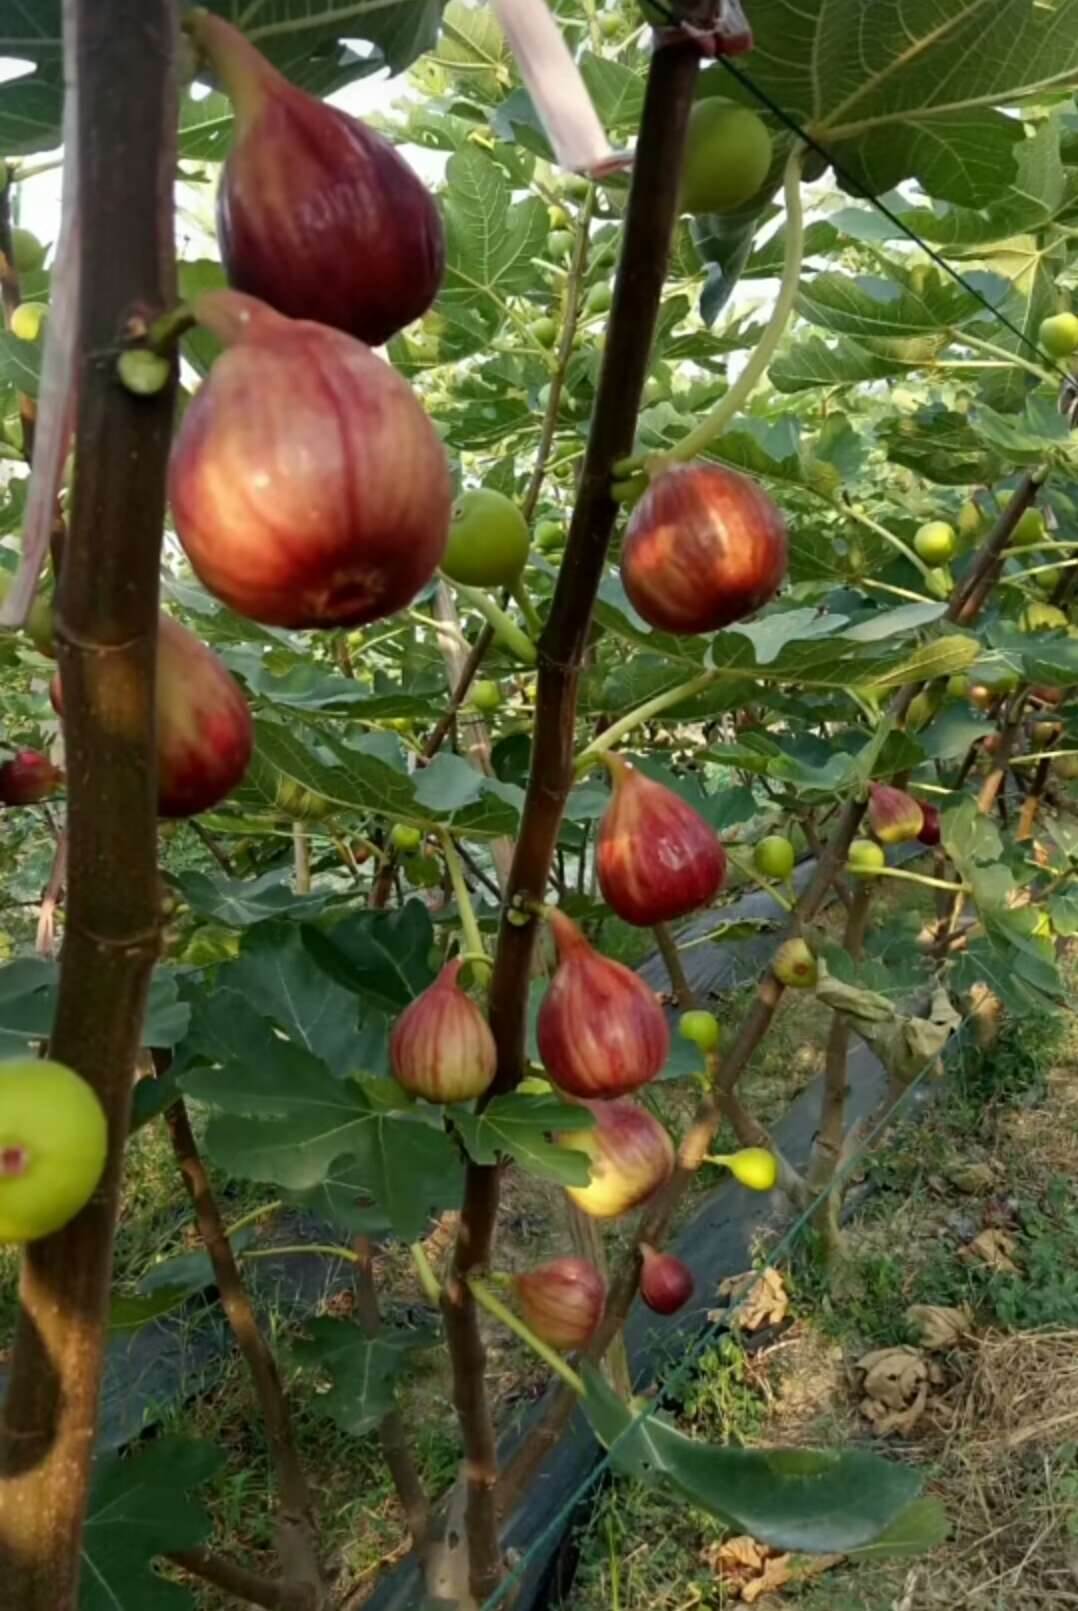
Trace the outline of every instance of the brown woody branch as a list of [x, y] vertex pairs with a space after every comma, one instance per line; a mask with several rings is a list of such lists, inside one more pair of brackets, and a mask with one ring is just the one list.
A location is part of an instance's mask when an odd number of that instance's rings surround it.
[[80, 246], [80, 321], [76, 458], [72, 520], [60, 582], [56, 645], [64, 690], [70, 854], [66, 930], [50, 1052], [92, 1083], [109, 1118], [109, 1154], [102, 1180], [86, 1208], [58, 1233], [27, 1246], [20, 1281], [20, 1309], [0, 1443], [0, 1573], [6, 1602], [23, 1611], [71, 1611], [77, 1601], [81, 1535], [95, 1432], [123, 1151], [148, 984], [158, 949], [155, 730], [155, 674], [158, 577], [174, 387], [149, 398], [132, 396], [118, 383], [115, 359], [130, 317], [156, 314], [174, 303], [173, 184], [176, 165], [176, 12], [174, 0], [76, 0], [75, 62], [80, 99], [75, 161], [86, 228]]
[[252, 1572], [215, 1553], [202, 1548], [170, 1552], [164, 1557], [188, 1573], [245, 1602], [268, 1611], [304, 1611], [304, 1606], [284, 1583]]
[[[266, 1433], [268, 1450], [281, 1502], [278, 1548], [286, 1586], [298, 1607], [315, 1609], [320, 1603], [320, 1573], [314, 1503], [295, 1444], [288, 1407], [274, 1355], [263, 1334], [234, 1255], [190, 1122], [185, 1103], [180, 1099], [167, 1110], [166, 1121], [173, 1150], [195, 1213], [201, 1238], [211, 1263], [223, 1310], [250, 1373]], [[168, 1060], [154, 1056], [159, 1072]]]
[[[678, 171], [699, 63], [694, 47], [676, 43], [656, 50], [650, 69], [602, 371], [573, 517], [550, 612], [538, 645], [538, 682], [534, 746], [526, 800], [507, 895], [507, 912], [515, 897], [539, 898], [545, 889], [564, 807], [573, 781], [574, 723], [578, 680], [594, 603], [617, 510], [610, 488], [613, 464], [631, 450], [676, 214], [676, 188], [669, 177]], [[497, 1474], [493, 1430], [482, 1377], [484, 1350], [467, 1276], [489, 1262], [498, 1200], [498, 1169], [474, 1164], [469, 1167], [459, 1236], [443, 1305], [453, 1367], [455, 1397], [463, 1435], [467, 1477], [466, 1515], [471, 1591], [481, 1601], [490, 1595], [503, 1574], [493, 1490]], [[490, 1019], [498, 1050], [498, 1071], [491, 1094], [514, 1088], [524, 1073], [524, 1029], [536, 923], [518, 927], [505, 918], [502, 923], [490, 994]]]
[[946, 613], [947, 619], [961, 625], [969, 624], [977, 616], [991, 592], [1003, 563], [1004, 553], [1022, 515], [1035, 501], [1040, 489], [1042, 477], [1038, 472], [1026, 472], [990, 534], [982, 545], [971, 568], [953, 594]]

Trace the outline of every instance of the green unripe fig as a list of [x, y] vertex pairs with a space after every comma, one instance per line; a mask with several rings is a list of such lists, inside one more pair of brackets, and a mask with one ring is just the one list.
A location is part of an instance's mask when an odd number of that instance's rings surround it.
[[470, 697], [472, 705], [479, 711], [485, 713], [492, 713], [498, 709], [503, 701], [499, 684], [493, 680], [485, 679], [473, 684]]
[[983, 531], [985, 523], [984, 516], [979, 506], [974, 500], [970, 499], [961, 506], [957, 519], [957, 532], [962, 549], [971, 545]]
[[782, 835], [775, 834], [766, 836], [758, 842], [754, 849], [753, 860], [756, 871], [766, 877], [785, 879], [792, 873], [795, 862], [794, 846], [789, 839]]
[[610, 309], [612, 302], [612, 289], [610, 285], [605, 283], [600, 283], [591, 287], [587, 293], [584, 303], [584, 315], [593, 315], [603, 313]]
[[13, 266], [18, 274], [32, 274], [41, 269], [46, 258], [46, 248], [31, 231], [21, 227], [14, 227], [11, 233]]
[[529, 328], [533, 339], [541, 346], [548, 349], [554, 345], [558, 332], [558, 326], [554, 319], [546, 316], [535, 321]]
[[802, 989], [812, 989], [818, 980], [818, 965], [816, 957], [804, 938], [795, 937], [788, 940], [779, 947], [772, 962], [772, 971], [777, 979], [787, 987]]
[[620, 33], [622, 27], [621, 20], [615, 12], [601, 12], [597, 19], [600, 34], [603, 38], [610, 39], [617, 37]]
[[[1037, 507], [1031, 506], [1023, 511], [1011, 535], [1011, 542], [1016, 546], [1029, 546], [1043, 540], [1045, 533], [1045, 526], [1043, 514]], [[1001, 508], [1006, 508], [1014, 494], [1008, 490], [998, 494], [998, 502]]]
[[550, 552], [558, 550], [564, 547], [567, 535], [565, 528], [561, 523], [551, 520], [543, 520], [538, 523], [535, 529], [536, 543], [541, 552]]
[[873, 841], [865, 839], [857, 839], [851, 843], [847, 859], [847, 869], [851, 874], [858, 875], [874, 871], [886, 865], [886, 856], [882, 847]]
[[571, 199], [579, 201], [585, 199], [589, 193], [590, 181], [582, 175], [571, 173], [564, 176], [562, 183], [562, 193]]
[[690, 114], [679, 201], [680, 210], [694, 214], [730, 212], [744, 205], [758, 193], [771, 168], [772, 140], [766, 125], [754, 111], [710, 97], [696, 102]]
[[442, 561], [442, 571], [453, 580], [469, 586], [490, 587], [511, 586], [517, 579], [527, 559], [530, 543], [528, 527], [520, 510], [511, 499], [491, 488], [479, 488], [460, 494], [453, 506], [448, 543]]
[[1053, 593], [1063, 578], [1063, 571], [1058, 567], [1052, 566], [1043, 570], [1039, 570], [1037, 574], [1030, 578], [1039, 591], [1049, 594]]
[[1038, 334], [1038, 343], [1043, 352], [1054, 358], [1066, 358], [1078, 351], [1078, 316], [1071, 312], [1065, 312], [1048, 317], [1041, 322]]
[[172, 367], [169, 359], [146, 348], [131, 348], [121, 353], [117, 361], [117, 372], [125, 388], [136, 395], [151, 396], [162, 391], [170, 379]]
[[409, 824], [397, 823], [392, 828], [389, 835], [390, 843], [394, 849], [402, 853], [411, 853], [416, 851], [421, 847], [423, 837], [421, 830]]
[[29, 342], [37, 341], [41, 333], [48, 310], [47, 304], [32, 301], [19, 304], [11, 315], [10, 331], [17, 339]]
[[955, 530], [949, 523], [941, 520], [935, 520], [927, 523], [918, 530], [914, 538], [914, 548], [919, 557], [927, 564], [934, 567], [945, 565], [955, 554], [957, 545]]
[[572, 248], [573, 242], [573, 236], [571, 232], [563, 230], [552, 231], [548, 238], [547, 244], [549, 256], [554, 259], [562, 259], [568, 256]]
[[937, 702], [926, 690], [921, 690], [911, 701], [906, 714], [906, 726], [908, 731], [919, 732], [931, 721], [936, 712]]
[[930, 596], [941, 601], [947, 600], [952, 593], [954, 584], [952, 574], [947, 566], [930, 568], [924, 576], [924, 584]]
[[0, 1242], [23, 1243], [59, 1230], [87, 1204], [101, 1176], [107, 1154], [107, 1122], [93, 1087], [72, 1070], [54, 1061], [23, 1058], [0, 1063]]
[[946, 689], [948, 696], [961, 699], [968, 698], [971, 690], [971, 680], [966, 674], [955, 674], [947, 678]]
[[700, 1051], [706, 1054], [712, 1052], [718, 1047], [721, 1036], [721, 1030], [717, 1019], [712, 1013], [701, 1010], [692, 1010], [682, 1014], [679, 1020], [679, 1033], [684, 1038], [697, 1046]]
[[332, 814], [335, 808], [331, 800], [308, 789], [296, 781], [281, 774], [277, 780], [274, 797], [274, 805], [287, 815], [299, 821], [315, 821]]
[[562, 231], [568, 229], [571, 223], [569, 214], [562, 206], [555, 204], [547, 208], [549, 224], [551, 231]]

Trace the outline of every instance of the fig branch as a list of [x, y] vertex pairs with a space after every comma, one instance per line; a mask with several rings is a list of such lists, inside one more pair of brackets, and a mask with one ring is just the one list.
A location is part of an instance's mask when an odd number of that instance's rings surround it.
[[[676, 195], [668, 176], [679, 168], [699, 62], [693, 46], [676, 45], [656, 50], [650, 68], [604, 360], [575, 509], [548, 620], [538, 646], [539, 666], [534, 746], [526, 800], [507, 895], [490, 993], [490, 1020], [499, 1056], [493, 1092], [513, 1089], [525, 1072], [525, 1014], [536, 927], [509, 922], [515, 899], [542, 900], [561, 819], [573, 780], [573, 741], [577, 686], [593, 606], [617, 509], [609, 491], [612, 464], [631, 448], [675, 221]], [[469, 1166], [461, 1225], [443, 1305], [468, 1471], [466, 1516], [472, 1592], [481, 1600], [495, 1589], [503, 1571], [493, 1490], [497, 1475], [494, 1433], [482, 1379], [485, 1357], [469, 1278], [488, 1265], [499, 1197], [496, 1166]]]
[[6, 1597], [22, 1611], [73, 1611], [78, 1595], [81, 1535], [96, 1426], [120, 1175], [147, 992], [158, 949], [158, 912], [154, 712], [158, 576], [173, 401], [172, 384], [152, 398], [136, 398], [117, 382], [114, 359], [130, 316], [169, 307], [175, 298], [172, 186], [177, 161], [176, 16], [172, 0], [78, 0], [72, 9], [78, 101], [77, 137], [64, 160], [77, 163], [80, 193], [95, 226], [82, 234], [75, 490], [59, 588], [56, 635], [65, 695], [69, 852], [67, 923], [50, 1054], [82, 1075], [96, 1092], [108, 1120], [109, 1147], [104, 1176], [88, 1205], [58, 1233], [27, 1245], [20, 1280], [20, 1308], [0, 1442], [0, 1554]]

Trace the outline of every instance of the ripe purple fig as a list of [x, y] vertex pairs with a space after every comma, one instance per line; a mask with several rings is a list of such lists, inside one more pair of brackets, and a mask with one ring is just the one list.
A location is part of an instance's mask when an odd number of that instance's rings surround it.
[[791, 988], [810, 989], [816, 984], [818, 976], [818, 965], [816, 957], [804, 938], [794, 937], [781, 944], [772, 960], [772, 972], [781, 983]]
[[[240, 685], [217, 656], [188, 629], [168, 616], [158, 617], [156, 706], [157, 726], [158, 814], [166, 818], [188, 817], [216, 806], [242, 781], [253, 751], [253, 726], [249, 706]], [[58, 672], [51, 682], [50, 695], [55, 709], [62, 715], [62, 692]]]
[[697, 462], [675, 466], [658, 474], [630, 517], [622, 549], [621, 576], [634, 608], [651, 626], [670, 633], [691, 634], [717, 630], [749, 615], [773, 598], [787, 573], [787, 537], [784, 519], [778, 507], [754, 481], [720, 465]]
[[688, 1266], [674, 1255], [659, 1251], [647, 1243], [641, 1243], [640, 1250], [643, 1262], [640, 1278], [640, 1294], [646, 1305], [658, 1314], [669, 1315], [683, 1307], [692, 1297], [694, 1290], [694, 1278]]
[[710, 902], [722, 887], [726, 871], [726, 855], [717, 834], [696, 811], [671, 790], [645, 776], [615, 754], [602, 756], [613, 777], [613, 796], [600, 824], [596, 852], [599, 884], [606, 902], [626, 923], [648, 927], [683, 916]]
[[435, 1103], [464, 1102], [485, 1093], [495, 1076], [497, 1057], [493, 1035], [479, 1007], [462, 989], [457, 980], [464, 962], [458, 957], [444, 966], [435, 982], [408, 1006], [395, 1022], [390, 1038], [391, 1067], [398, 1082], [409, 1093]]
[[923, 820], [922, 825], [917, 837], [920, 842], [928, 846], [937, 846], [941, 840], [940, 812], [938, 807], [930, 803], [920, 802]]
[[22, 749], [0, 765], [0, 806], [23, 806], [36, 803], [53, 794], [63, 781], [63, 773], [44, 755], [32, 749]]
[[568, 1256], [552, 1260], [526, 1273], [512, 1278], [523, 1321], [540, 1339], [555, 1349], [566, 1351], [582, 1348], [588, 1343], [603, 1315], [606, 1297], [606, 1284], [601, 1274], [591, 1262], [579, 1257]]
[[889, 845], [917, 839], [923, 827], [923, 813], [921, 805], [906, 792], [888, 785], [872, 783], [870, 789], [867, 816], [873, 831], [882, 844]]
[[591, 1177], [587, 1185], [566, 1187], [567, 1194], [581, 1210], [595, 1218], [613, 1218], [643, 1203], [671, 1177], [675, 1160], [674, 1145], [667, 1131], [651, 1114], [628, 1099], [603, 1102], [583, 1103], [596, 1119], [593, 1128], [560, 1133], [554, 1137], [556, 1143], [566, 1149], [584, 1152], [591, 1162]]
[[224, 167], [217, 202], [218, 243], [231, 286], [260, 298], [288, 317], [311, 320], [340, 329], [374, 347], [381, 344], [431, 307], [441, 282], [445, 259], [444, 234], [438, 210], [428, 190], [389, 142], [358, 120], [295, 87], [223, 18], [200, 8], [189, 16], [190, 33], [233, 103], [236, 141]]
[[669, 1032], [665, 1015], [654, 991], [629, 968], [598, 953], [566, 914], [553, 910], [549, 917], [561, 960], [539, 1010], [537, 1028], [539, 1053], [553, 1081], [564, 1091], [578, 1097], [608, 1099], [624, 1095], [650, 1081], [664, 1065], [669, 1049]]
[[429, 581], [441, 559], [449, 527], [452, 492], [445, 452], [433, 427], [402, 377], [360, 343], [322, 325], [285, 319], [264, 304], [230, 290], [198, 297], [195, 316], [228, 346], [187, 409], [172, 451], [169, 490], [176, 529], [193, 568], [208, 589], [237, 612], [263, 624], [297, 628], [355, 626], [400, 610]]

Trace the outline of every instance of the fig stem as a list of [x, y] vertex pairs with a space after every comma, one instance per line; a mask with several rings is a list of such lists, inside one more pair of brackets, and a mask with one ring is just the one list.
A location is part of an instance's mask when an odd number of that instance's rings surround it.
[[857, 877], [888, 877], [920, 884], [929, 887], [964, 893], [969, 893], [972, 887], [967, 884], [952, 882], [891, 867], [869, 868], [857, 867]]
[[782, 177], [785, 214], [785, 255], [780, 289], [764, 332], [739, 376], [713, 412], [708, 416], [675, 447], [662, 455], [665, 460], [686, 461], [695, 457], [721, 436], [740, 410], [767, 369], [789, 322], [799, 289], [804, 241], [804, 223], [801, 196], [802, 165], [807, 148], [797, 140], [791, 148]]
[[334, 1244], [310, 1243], [309, 1244], [275, 1245], [271, 1247], [242, 1250], [235, 1256], [245, 1260], [300, 1254], [315, 1254], [339, 1258], [352, 1263], [359, 1262], [358, 1257], [350, 1248]]
[[681, 703], [707, 688], [717, 679], [718, 673], [711, 669], [656, 696], [629, 712], [590, 742], [577, 758], [574, 764], [577, 775], [582, 774], [599, 762], [604, 753], [616, 746], [625, 735], [667, 709]]
[[283, 1205], [283, 1200], [279, 1199], [263, 1205], [245, 1214], [225, 1228], [225, 1236], [230, 1238], [246, 1227], [277, 1212]]
[[780, 892], [776, 884], [759, 873], [751, 862], [743, 861], [732, 853], [727, 846], [730, 864], [765, 891], [788, 913], [793, 912], [793, 902]]
[[1057, 373], [1051, 373], [1036, 364], [993, 343], [964, 331], [953, 332], [954, 338], [963, 345], [986, 352], [1004, 361], [1009, 365], [1015, 364], [1024, 369], [1041, 382], [1051, 385], [1057, 384], [1058, 377]]
[[180, 303], [176, 307], [161, 315], [147, 328], [143, 344], [152, 351], [163, 356], [171, 356], [183, 335], [197, 323], [192, 305], [188, 303]]
[[482, 958], [482, 965], [475, 963], [477, 977], [484, 986], [489, 980], [491, 970], [461, 860], [449, 830], [442, 829], [439, 834], [454, 895], [457, 905], [466, 952], [473, 958]]
[[518, 606], [524, 619], [529, 633], [536, 639], [540, 636], [542, 629], [542, 624], [534, 604], [528, 594], [522, 577], [520, 575], [510, 588], [511, 595]]
[[512, 1331], [539, 1357], [582, 1399], [585, 1395], [584, 1383], [580, 1377], [557, 1352], [536, 1336], [526, 1324], [492, 1292], [485, 1282], [478, 1276], [470, 1276], [467, 1283], [477, 1302]]
[[420, 1242], [410, 1243], [409, 1249], [421, 1287], [430, 1302], [437, 1308], [441, 1305], [441, 1287], [424, 1248]]
[[496, 601], [481, 589], [458, 583], [452, 583], [458, 595], [475, 609], [490, 624], [498, 641], [527, 665], [534, 666], [537, 660], [537, 651], [534, 643], [507, 614]]

